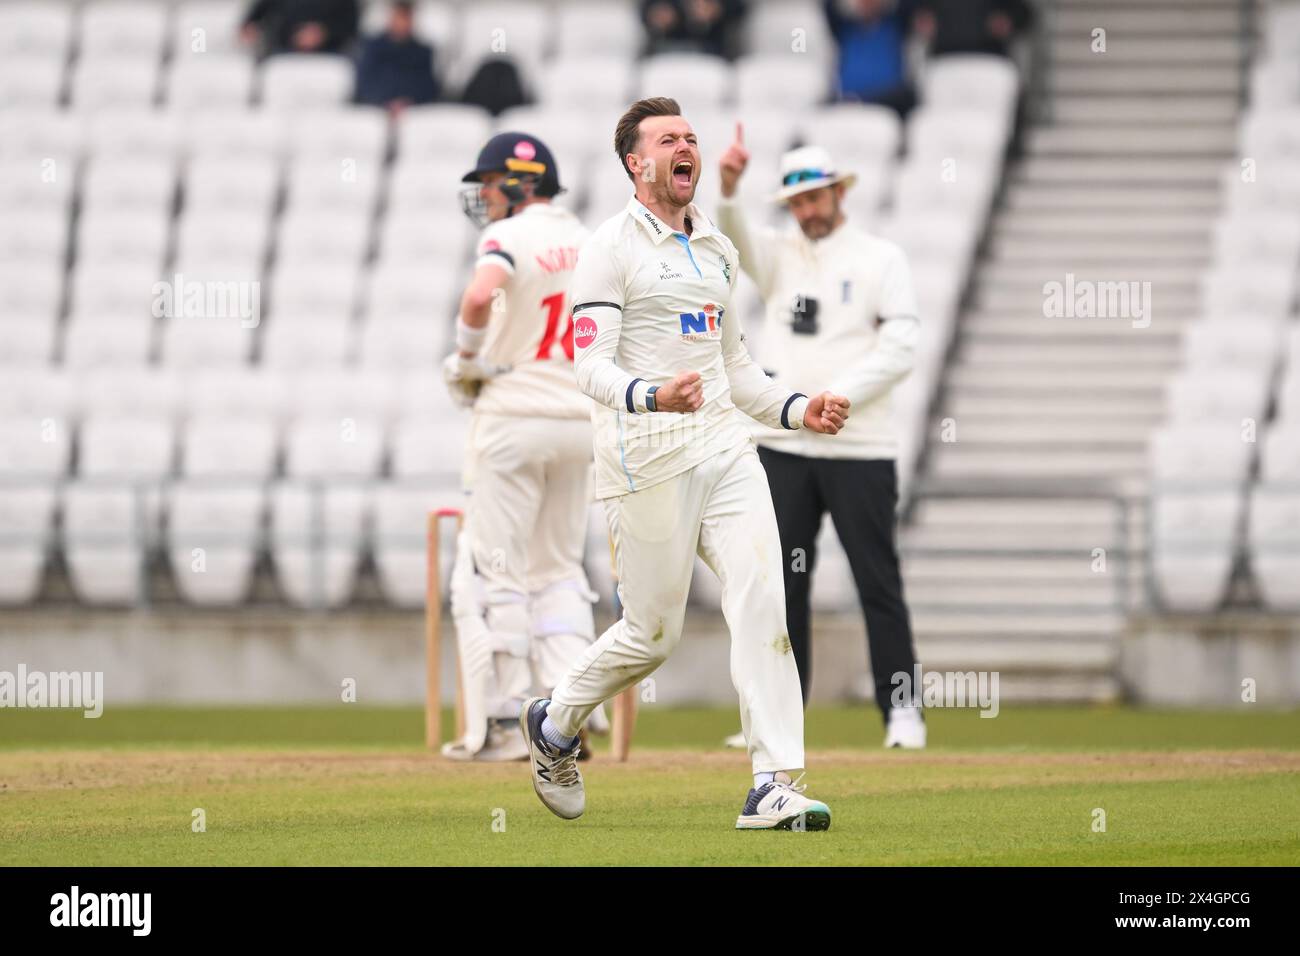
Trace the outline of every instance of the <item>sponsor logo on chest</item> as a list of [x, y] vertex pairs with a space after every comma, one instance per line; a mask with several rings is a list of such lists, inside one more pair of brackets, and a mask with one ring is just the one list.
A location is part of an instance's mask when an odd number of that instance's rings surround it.
[[723, 318], [725, 309], [712, 303], [704, 305], [701, 311], [686, 313], [679, 313], [681, 335], [684, 341], [700, 341], [720, 338]]

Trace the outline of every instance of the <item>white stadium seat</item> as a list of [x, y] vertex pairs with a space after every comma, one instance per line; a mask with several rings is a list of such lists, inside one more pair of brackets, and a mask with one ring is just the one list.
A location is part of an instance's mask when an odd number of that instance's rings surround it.
[[1241, 490], [1219, 492], [1161, 492], [1152, 497], [1152, 565], [1156, 587], [1163, 605], [1172, 610], [1188, 612], [1208, 612], [1218, 607], [1224, 599], [1236, 551], [1243, 504]]
[[73, 72], [69, 98], [73, 108], [85, 112], [108, 108], [142, 108], [152, 106], [155, 102], [158, 83], [159, 68], [156, 61], [142, 58], [115, 56], [80, 57]]
[[463, 173], [471, 168], [479, 150], [492, 133], [492, 119], [486, 112], [475, 106], [448, 103], [417, 106], [404, 111], [397, 124], [396, 130], [399, 161], [417, 164], [433, 161], [449, 163]]
[[829, 29], [821, 3], [816, 0], [786, 0], [786, 2], [766, 2], [751, 5], [744, 24], [747, 49], [754, 53], [785, 54], [800, 58], [806, 57], [823, 63], [834, 62], [838, 50]]
[[142, 597], [144, 573], [144, 555], [151, 539], [154, 506], [149, 499], [149, 492], [138, 488], [128, 481], [112, 484], [100, 482], [75, 483], [65, 487], [63, 495], [63, 549], [74, 592], [83, 602], [118, 606], [135, 604]]
[[81, 313], [71, 316], [65, 327], [63, 345], [63, 365], [70, 370], [81, 370], [106, 366], [144, 366], [149, 360], [152, 349], [153, 319], [146, 313], [130, 313], [108, 316]]
[[382, 169], [377, 162], [335, 157], [299, 157], [288, 169], [286, 177], [287, 204], [290, 211], [302, 206], [309, 211], [332, 210], [353, 210], [368, 214], [373, 210], [380, 192]]
[[155, 209], [136, 210], [101, 205], [87, 211], [79, 220], [76, 248], [76, 256], [79, 268], [96, 267], [119, 267], [129, 272], [163, 274], [171, 218]]
[[219, 367], [241, 367], [249, 362], [257, 336], [256, 329], [247, 327], [241, 322], [223, 318], [205, 318], [179, 317], [162, 319], [160, 338], [160, 362], [168, 368], [180, 370], [200, 370]]
[[260, 100], [264, 110], [285, 113], [344, 105], [353, 93], [354, 73], [352, 64], [346, 56], [323, 54], [279, 54], [269, 58], [262, 67], [260, 81]]
[[64, 67], [62, 61], [42, 56], [25, 56], [5, 57], [0, 63], [0, 103], [7, 107], [22, 107], [51, 110], [57, 107], [63, 94], [64, 80]]
[[187, 215], [191, 213], [237, 215], [245, 221], [269, 218], [280, 186], [280, 170], [277, 161], [269, 155], [259, 155], [229, 158], [214, 154], [196, 157], [190, 163], [184, 181], [184, 208]]
[[1275, 366], [1281, 351], [1282, 325], [1268, 322], [1228, 322], [1200, 321], [1188, 323], [1184, 328], [1182, 343], [1184, 358], [1189, 369], [1203, 369], [1205, 374], [1215, 374], [1227, 367], [1251, 371], [1264, 381]]
[[418, 316], [410, 318], [373, 318], [365, 323], [359, 341], [359, 360], [362, 366], [375, 369], [412, 370], [422, 369], [427, 373], [436, 367], [445, 353], [445, 329], [427, 316]]
[[[1276, 486], [1261, 485], [1254, 488], [1250, 501], [1249, 529], [1248, 533], [1254, 577], [1266, 606], [1276, 611], [1300, 611], [1300, 476], [1293, 476], [1288, 485]], [[1289, 438], [1294, 443], [1300, 436], [1293, 433]]]
[[124, 312], [149, 316], [153, 310], [158, 291], [157, 284], [166, 278], [158, 266], [136, 261], [129, 263], [111, 263], [103, 264], [92, 262], [77, 265], [71, 277], [69, 310], [74, 313], [117, 315]]
[[203, 606], [235, 606], [246, 600], [250, 592], [265, 505], [265, 491], [258, 482], [223, 483], [215, 485], [204, 482], [183, 482], [170, 486], [168, 498], [167, 546], [173, 578], [182, 597], [188, 602]]
[[[442, 477], [417, 481], [383, 482], [375, 487], [372, 500], [373, 552], [380, 585], [387, 600], [400, 608], [423, 608], [426, 600], [427, 578], [427, 522], [430, 511], [446, 508], [463, 508], [464, 497], [458, 479]], [[440, 596], [445, 600], [456, 551], [455, 521], [447, 520], [440, 526], [439, 547], [439, 577]]]
[[[56, 502], [56, 491], [54, 487], [5, 481], [0, 486], [0, 528], [5, 529], [0, 544], [0, 607], [31, 603], [38, 595], [49, 549]], [[0, 447], [3, 446], [4, 425], [0, 425]], [[6, 477], [4, 465], [0, 462], [0, 478]]]
[[469, 220], [457, 211], [448, 213], [446, 217], [436, 219], [430, 216], [418, 214], [419, 202], [412, 205], [415, 215], [396, 215], [391, 205], [378, 235], [379, 265], [419, 264], [425, 267], [441, 262], [447, 266], [441, 271], [451, 273], [463, 280], [468, 273], [454, 271], [466, 260], [478, 235]]
[[64, 0], [16, 0], [0, 5], [0, 61], [19, 55], [40, 56], [60, 61], [66, 56], [70, 43], [74, 19], [74, 5]]
[[205, 415], [192, 418], [186, 425], [182, 435], [179, 473], [190, 478], [224, 478], [269, 479], [275, 472], [278, 452], [278, 433], [275, 424], [269, 419], [234, 418], [228, 415]]
[[447, 269], [437, 270], [404, 261], [395, 263], [383, 260], [370, 273], [367, 286], [367, 313], [373, 320], [392, 315], [426, 314], [435, 323], [456, 313], [465, 278]]
[[394, 425], [391, 443], [391, 470], [394, 478], [403, 479], [437, 478], [458, 481], [462, 475], [469, 433], [469, 421], [467, 414], [456, 420], [438, 422], [422, 417], [405, 417]]
[[549, 63], [539, 80], [540, 94], [538, 98], [541, 105], [550, 110], [582, 111], [580, 115], [586, 115], [591, 111], [615, 112], [627, 108], [636, 77], [634, 59], [611, 55], [602, 44], [557, 59]]
[[79, 472], [82, 477], [90, 478], [107, 477], [157, 480], [171, 473], [174, 456], [175, 434], [172, 425], [162, 417], [125, 417], [95, 415], [84, 421], [79, 434]]
[[287, 402], [285, 411], [288, 421], [333, 422], [336, 433], [344, 421], [387, 423], [395, 412], [405, 409], [397, 403], [399, 384], [388, 371], [348, 369], [307, 369], [286, 378]]
[[700, 53], [662, 53], [641, 60], [641, 72], [638, 85], [640, 97], [662, 96], [676, 99], [688, 120], [694, 111], [713, 109], [734, 102], [734, 71], [732, 65], [723, 58]]
[[245, 58], [239, 43], [238, 31], [247, 6], [239, 0], [192, 0], [177, 5], [173, 16], [172, 31], [173, 36], [172, 45], [173, 57], [178, 62], [184, 61], [187, 56], [193, 61], [209, 57]]
[[81, 8], [78, 34], [79, 56], [84, 57], [129, 57], [155, 61], [160, 58], [168, 31], [169, 4], [162, 4], [148, 0], [88, 0]]
[[80, 376], [78, 400], [83, 416], [102, 416], [131, 419], [174, 420], [180, 415], [187, 386], [185, 379], [168, 369], [150, 367], [145, 369], [117, 368], [103, 368], [91, 370]]
[[303, 203], [290, 208], [280, 220], [276, 246], [277, 267], [337, 267], [356, 270], [368, 254], [370, 239], [370, 217], [368, 211], [352, 207], [318, 207]]
[[174, 61], [165, 82], [165, 105], [175, 113], [192, 112], [246, 107], [251, 103], [255, 82], [255, 63], [246, 55], [203, 54], [180, 54]]
[[354, 107], [295, 111], [289, 118], [289, 146], [293, 156], [331, 162], [336, 166], [343, 160], [351, 159], [372, 167], [383, 162], [388, 143], [389, 128], [386, 114], [370, 107], [358, 106]]
[[251, 271], [259, 272], [267, 254], [270, 242], [270, 219], [251, 211], [225, 210], [214, 207], [198, 208], [190, 206], [187, 193], [187, 202], [178, 223], [176, 256], [179, 263], [222, 260], [241, 262]]
[[131, 209], [141, 213], [149, 212], [164, 216], [170, 215], [175, 192], [176, 170], [173, 162], [163, 157], [111, 157], [90, 161], [84, 174], [81, 189], [83, 207], [94, 209]]
[[354, 590], [367, 521], [367, 502], [362, 487], [324, 487], [319, 484], [285, 482], [274, 486], [271, 496], [271, 548], [278, 582], [286, 598], [294, 606], [336, 608], [347, 603]]
[[384, 431], [381, 421], [373, 418], [327, 417], [321, 412], [290, 426], [285, 443], [285, 474], [290, 477], [302, 478], [375, 477], [379, 472], [384, 450]]
[[1014, 112], [1019, 86], [1019, 74], [1016, 66], [1009, 58], [990, 54], [949, 54], [931, 59], [926, 65], [922, 82], [921, 97], [925, 106], [982, 114], [987, 119], [1001, 119], [1005, 125]]
[[833, 159], [846, 166], [892, 164], [898, 154], [902, 139], [902, 129], [897, 114], [886, 107], [854, 103], [842, 103], [811, 111], [801, 118], [800, 127], [803, 139], [808, 144], [821, 146], [829, 151]]
[[186, 140], [191, 157], [208, 156], [223, 162], [233, 163], [239, 160], [281, 156], [287, 134], [284, 118], [274, 113], [239, 108], [220, 110], [202, 110], [186, 115]]
[[318, 266], [310, 264], [299, 264], [284, 268], [277, 268], [270, 279], [270, 308], [276, 311], [299, 312], [317, 312], [324, 316], [349, 317], [357, 306], [361, 285], [360, 270]]
[[557, 54], [577, 61], [598, 51], [601, 55], [627, 63], [634, 62], [644, 43], [644, 29], [639, 19], [636, 3], [625, 0], [566, 0], [556, 10], [556, 33]]
[[778, 53], [765, 54], [753, 54], [739, 58], [735, 64], [736, 102], [741, 107], [796, 111], [802, 111], [821, 105], [827, 100], [830, 89], [830, 64], [824, 61]]
[[42, 416], [10, 417], [7, 413], [0, 421], [0, 479], [57, 478], [68, 472], [71, 453], [71, 436], [65, 418], [48, 415]]
[[195, 417], [208, 416], [264, 420], [277, 423], [284, 418], [289, 399], [288, 385], [283, 375], [265, 373], [251, 368], [229, 369], [209, 369], [198, 370], [192, 377], [192, 384], [186, 392], [188, 414]]
[[1181, 373], [1170, 379], [1167, 385], [1167, 404], [1174, 422], [1226, 421], [1240, 425], [1245, 419], [1260, 421], [1268, 399], [1270, 383], [1267, 377], [1249, 369], [1221, 368], [1203, 374], [1193, 370]]
[[60, 267], [67, 253], [69, 234], [69, 218], [61, 209], [51, 206], [22, 206], [5, 210], [0, 216], [0, 263], [28, 264], [43, 272], [51, 266]]
[[1149, 472], [1154, 483], [1182, 489], [1223, 486], [1245, 480], [1255, 453], [1255, 443], [1243, 439], [1242, 430], [1238, 422], [1230, 419], [1210, 424], [1194, 423], [1176, 423], [1160, 427], [1152, 434], [1148, 449]]
[[185, 131], [184, 125], [176, 114], [141, 107], [120, 108], [107, 108], [90, 115], [86, 146], [88, 154], [100, 159], [111, 157], [174, 159], [180, 155]]
[[303, 368], [322, 367], [329, 368], [342, 366], [350, 356], [352, 341], [351, 325], [346, 319], [289, 312], [278, 310], [262, 327], [261, 364], [264, 369], [285, 371]]

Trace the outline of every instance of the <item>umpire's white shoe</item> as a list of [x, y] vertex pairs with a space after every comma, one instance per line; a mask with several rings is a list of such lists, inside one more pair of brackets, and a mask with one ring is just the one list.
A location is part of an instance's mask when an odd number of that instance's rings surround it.
[[512, 719], [508, 721], [493, 719], [489, 721], [486, 739], [482, 748], [476, 752], [471, 752], [462, 740], [445, 743], [441, 749], [442, 755], [452, 760], [464, 762], [506, 762], [524, 760], [528, 758], [529, 752], [518, 722]]
[[884, 744], [885, 748], [925, 749], [927, 736], [926, 726], [919, 707], [895, 707], [890, 710]]
[[585, 793], [581, 775], [576, 765], [579, 749], [577, 740], [570, 750], [561, 750], [544, 739], [541, 728], [549, 702], [547, 698], [533, 697], [524, 703], [521, 713], [520, 723], [529, 752], [534, 790], [544, 805], [559, 817], [566, 819], [575, 819], [583, 813], [585, 808]]
[[736, 829], [771, 829], [820, 831], [830, 829], [831, 812], [826, 804], [803, 796], [806, 787], [799, 784], [804, 775], [792, 782], [788, 774], [779, 771], [775, 780], [750, 791], [745, 805], [736, 823]]

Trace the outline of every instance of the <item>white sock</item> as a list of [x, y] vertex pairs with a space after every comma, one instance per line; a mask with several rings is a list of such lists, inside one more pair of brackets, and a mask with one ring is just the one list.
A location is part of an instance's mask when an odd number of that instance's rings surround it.
[[541, 728], [543, 736], [548, 742], [562, 750], [569, 750], [577, 738], [573, 736], [567, 736], [561, 733], [548, 716], [542, 722]]
[[759, 789], [765, 784], [774, 781], [775, 777], [775, 772], [754, 772], [754, 785], [755, 789]]

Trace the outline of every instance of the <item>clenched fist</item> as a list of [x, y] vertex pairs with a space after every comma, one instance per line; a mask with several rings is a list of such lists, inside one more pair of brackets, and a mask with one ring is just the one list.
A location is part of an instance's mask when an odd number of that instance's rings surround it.
[[811, 398], [806, 408], [803, 421], [805, 428], [822, 434], [835, 435], [843, 426], [848, 416], [849, 400], [842, 396], [836, 396], [829, 392], [824, 392]]
[[743, 128], [741, 123], [737, 121], [735, 140], [723, 155], [720, 161], [720, 170], [721, 192], [723, 197], [729, 198], [734, 195], [738, 182], [746, 167], [749, 160], [749, 154], [743, 143]]
[[656, 410], [662, 412], [690, 413], [698, 410], [703, 405], [702, 382], [698, 372], [690, 371], [680, 373], [670, 382], [659, 387], [654, 395]]

